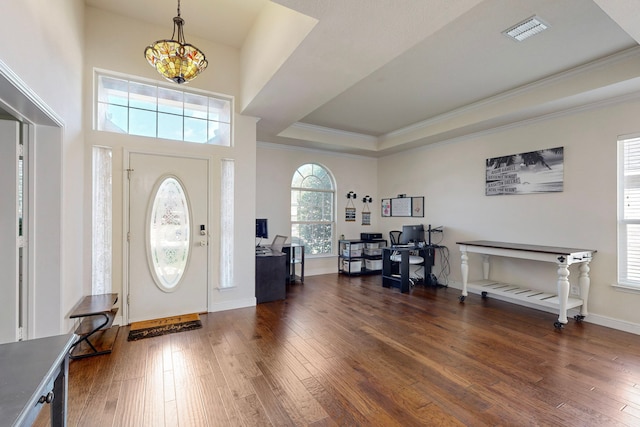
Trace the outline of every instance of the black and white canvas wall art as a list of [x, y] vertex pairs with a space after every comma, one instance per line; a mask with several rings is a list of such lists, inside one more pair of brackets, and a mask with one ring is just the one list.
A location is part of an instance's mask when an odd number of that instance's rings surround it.
[[563, 191], [563, 175], [564, 152], [563, 147], [558, 147], [486, 159], [486, 181], [485, 192], [486, 196], [542, 193]]

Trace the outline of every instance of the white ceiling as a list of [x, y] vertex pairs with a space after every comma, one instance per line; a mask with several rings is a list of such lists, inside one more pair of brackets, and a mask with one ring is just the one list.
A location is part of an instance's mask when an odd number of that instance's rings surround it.
[[[588, 92], [591, 101], [621, 94], [621, 84], [635, 79], [606, 80], [615, 93], [586, 84], [583, 94], [577, 89], [565, 97], [537, 102], [529, 99], [527, 107], [518, 111], [497, 113], [489, 120], [460, 117], [490, 100], [512, 98], [528, 87], [550, 81], [549, 77], [573, 75], [585, 65], [638, 46], [640, 27], [630, 16], [640, 16], [640, 3], [636, 0], [518, 0], [340, 0], [273, 0], [278, 4], [318, 20], [317, 24], [253, 97], [242, 101], [243, 113], [258, 117], [258, 140], [268, 142], [376, 156], [477, 131], [551, 112], [551, 105], [570, 107]], [[182, 0], [180, 13], [185, 20], [185, 36], [206, 39], [241, 49], [251, 29], [268, 0]], [[86, 4], [167, 27], [170, 32], [178, 3], [174, 0], [85, 0]], [[519, 43], [506, 38], [501, 31], [536, 14], [550, 25], [550, 29]], [[463, 124], [447, 126], [446, 131], [434, 128], [454, 116]], [[624, 89], [640, 90], [640, 84], [635, 82]], [[416, 129], [422, 129], [416, 136], [409, 135]]]

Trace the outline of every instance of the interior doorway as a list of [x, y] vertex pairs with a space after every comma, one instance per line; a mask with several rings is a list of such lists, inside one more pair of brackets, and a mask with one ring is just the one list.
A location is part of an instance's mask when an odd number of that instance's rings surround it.
[[[63, 326], [62, 302], [62, 197], [51, 197], [62, 193], [62, 120], [0, 60], [0, 118], [11, 128], [17, 126], [18, 130], [8, 132], [4, 126], [0, 138], [2, 162], [0, 176], [0, 186], [3, 191], [2, 206], [3, 212], [0, 216], [2, 246], [9, 249], [8, 253], [3, 252], [3, 272], [8, 271], [12, 280], [0, 280], [0, 292], [3, 296], [2, 325], [0, 329], [0, 343], [60, 334]], [[15, 135], [19, 138], [19, 146], [15, 146]], [[4, 193], [9, 188], [11, 193]]]

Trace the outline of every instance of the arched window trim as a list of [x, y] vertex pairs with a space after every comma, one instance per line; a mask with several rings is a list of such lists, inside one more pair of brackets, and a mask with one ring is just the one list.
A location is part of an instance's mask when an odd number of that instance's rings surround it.
[[[320, 163], [304, 163], [294, 171], [291, 183], [291, 242], [305, 244], [305, 254], [312, 257], [330, 256], [334, 255], [334, 248], [336, 221], [336, 186], [334, 177], [330, 169]], [[320, 211], [321, 218], [315, 219], [298, 219], [300, 205], [296, 197], [302, 195], [299, 193], [314, 194], [320, 195], [323, 205], [330, 207], [331, 213]], [[305, 180], [314, 176], [323, 184], [322, 188], [311, 188], [304, 185]], [[317, 238], [318, 234], [325, 235], [325, 239]], [[303, 186], [294, 186], [295, 182]], [[319, 171], [324, 176], [317, 176]], [[322, 194], [327, 195], [323, 199]], [[317, 203], [311, 206], [318, 206]], [[305, 171], [306, 167], [310, 171]], [[318, 200], [317, 196], [314, 200]]]

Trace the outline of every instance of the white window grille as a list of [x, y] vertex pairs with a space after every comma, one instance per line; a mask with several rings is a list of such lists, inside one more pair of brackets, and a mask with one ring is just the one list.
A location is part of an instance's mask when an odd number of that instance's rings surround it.
[[328, 169], [319, 164], [309, 163], [299, 167], [293, 175], [291, 187], [291, 242], [305, 245], [305, 254], [312, 255], [331, 255], [333, 251], [333, 240], [335, 225], [335, 187], [333, 177]]
[[130, 78], [118, 77], [97, 72], [96, 116], [95, 125], [97, 130], [188, 142], [226, 146], [232, 146], [232, 136], [233, 98], [201, 91], [178, 89], [162, 85], [152, 81], [134, 80]]

